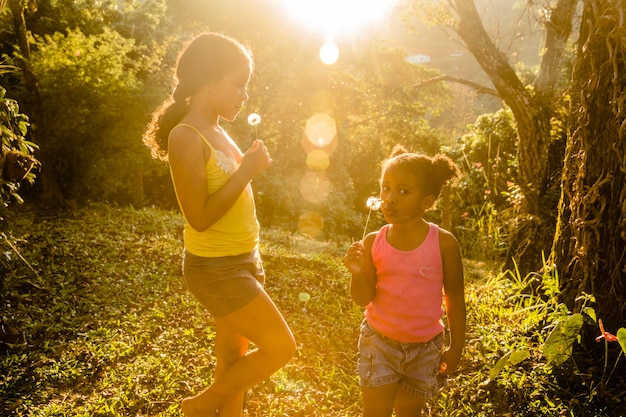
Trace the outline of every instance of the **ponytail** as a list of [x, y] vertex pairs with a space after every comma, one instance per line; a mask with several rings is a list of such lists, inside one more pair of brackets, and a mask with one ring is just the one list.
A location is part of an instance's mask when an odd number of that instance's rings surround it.
[[173, 128], [177, 125], [184, 116], [187, 110], [187, 104], [185, 100], [181, 102], [170, 98], [159, 107], [155, 111], [143, 137], [143, 142], [150, 150], [153, 157], [167, 162], [169, 134]]

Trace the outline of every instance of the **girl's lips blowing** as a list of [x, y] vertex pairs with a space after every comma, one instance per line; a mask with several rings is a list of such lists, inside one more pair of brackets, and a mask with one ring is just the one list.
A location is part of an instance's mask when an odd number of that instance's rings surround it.
[[387, 205], [383, 203], [381, 210], [384, 216], [391, 216], [395, 214], [395, 210], [391, 208]]

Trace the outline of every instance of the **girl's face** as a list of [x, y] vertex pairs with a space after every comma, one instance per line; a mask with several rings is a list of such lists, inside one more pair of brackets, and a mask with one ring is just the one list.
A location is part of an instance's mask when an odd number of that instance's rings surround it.
[[234, 120], [249, 97], [247, 92], [247, 88], [251, 74], [250, 65], [242, 65], [241, 67], [224, 75], [219, 81], [208, 83], [209, 96], [207, 104], [212, 112], [229, 121]]
[[425, 194], [419, 185], [416, 176], [404, 168], [392, 165], [386, 169], [383, 175], [381, 183], [381, 194], [382, 204], [381, 209], [386, 221], [391, 224], [396, 224], [422, 221], [423, 212], [432, 205], [434, 196]]

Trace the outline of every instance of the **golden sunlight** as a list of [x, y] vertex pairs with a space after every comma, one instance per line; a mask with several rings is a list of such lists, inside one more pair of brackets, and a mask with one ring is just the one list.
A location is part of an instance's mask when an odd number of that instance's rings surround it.
[[339, 50], [335, 43], [331, 41], [327, 41], [321, 48], [319, 54], [322, 62], [327, 65], [331, 65], [337, 62], [339, 55]]
[[397, 0], [280, 0], [286, 9], [287, 8], [292, 15], [310, 26], [314, 29], [322, 31], [328, 38], [332, 38], [340, 32], [349, 32], [355, 30], [360, 26], [366, 23], [380, 20]]

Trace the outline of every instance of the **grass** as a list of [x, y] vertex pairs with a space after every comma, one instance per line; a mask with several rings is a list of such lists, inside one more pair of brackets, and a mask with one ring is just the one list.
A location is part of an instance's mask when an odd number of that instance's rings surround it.
[[[139, 210], [96, 205], [65, 213], [45, 213], [22, 205], [7, 218], [13, 229], [0, 236], [0, 318], [25, 332], [27, 344], [9, 348], [0, 344], [0, 416], [181, 416], [178, 405], [181, 398], [196, 393], [211, 382], [214, 367], [212, 322], [183, 286], [180, 270], [182, 219], [177, 213], [154, 209]], [[431, 416], [575, 416], [619, 416], [623, 407], [624, 377], [614, 375], [607, 385], [573, 358], [559, 367], [550, 366], [540, 354], [547, 314], [523, 312], [520, 295], [526, 282], [497, 273], [493, 265], [470, 259], [465, 261], [468, 310], [467, 346], [463, 363], [448, 389], [428, 406]], [[246, 416], [288, 416], [351, 417], [360, 415], [360, 395], [356, 373], [356, 345], [362, 310], [350, 301], [348, 290], [349, 277], [340, 260], [349, 242], [322, 242], [279, 230], [263, 230], [261, 252], [268, 277], [266, 288], [284, 314], [299, 344], [295, 359], [269, 379], [248, 391], [246, 398]], [[489, 376], [495, 364], [505, 353], [524, 348], [530, 355], [518, 364], [508, 364], [493, 379]]]

